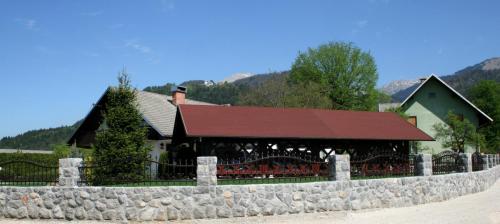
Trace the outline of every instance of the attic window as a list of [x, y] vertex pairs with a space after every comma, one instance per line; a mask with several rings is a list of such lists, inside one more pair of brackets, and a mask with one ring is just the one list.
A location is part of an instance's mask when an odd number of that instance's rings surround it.
[[436, 98], [436, 93], [434, 92], [429, 92], [428, 94], [428, 98], [432, 99]]

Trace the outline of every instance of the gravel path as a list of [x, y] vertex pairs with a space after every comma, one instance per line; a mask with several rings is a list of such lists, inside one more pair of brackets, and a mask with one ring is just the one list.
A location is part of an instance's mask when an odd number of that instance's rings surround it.
[[[289, 223], [304, 224], [329, 223], [341, 224], [346, 223], [389, 224], [394, 223], [435, 224], [458, 223], [469, 224], [496, 223], [500, 224], [500, 180], [496, 184], [486, 191], [479, 193], [460, 197], [449, 201], [419, 205], [411, 207], [369, 210], [354, 212], [335, 212], [317, 213], [264, 217], [236, 218], [212, 220], [177, 221], [172, 223], [186, 224], [190, 223], [197, 224], [234, 224], [273, 223], [282, 224]], [[17, 220], [8, 219], [6, 220], [0, 220], [0, 224], [14, 223], [19, 224], [27, 224], [40, 223], [44, 224], [55, 223], [62, 223], [65, 221]], [[95, 223], [95, 221], [75, 221], [74, 223]], [[110, 223], [108, 222], [98, 222], [101, 223]], [[162, 223], [160, 222], [150, 222], [153, 223]]]

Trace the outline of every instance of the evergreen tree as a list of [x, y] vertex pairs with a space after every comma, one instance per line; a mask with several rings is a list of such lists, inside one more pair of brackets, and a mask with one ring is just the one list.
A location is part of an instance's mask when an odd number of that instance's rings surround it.
[[105, 183], [115, 183], [123, 181], [140, 181], [144, 176], [145, 162], [148, 158], [148, 153], [150, 149], [146, 142], [147, 128], [143, 125], [143, 121], [142, 117], [137, 109], [135, 91], [131, 88], [129, 76], [124, 69], [119, 74], [118, 79], [119, 83], [118, 87], [110, 87], [106, 95], [106, 100], [105, 107], [103, 111], [104, 123], [96, 135], [96, 142], [94, 148], [94, 153], [95, 161], [99, 167], [96, 171], [96, 182]]

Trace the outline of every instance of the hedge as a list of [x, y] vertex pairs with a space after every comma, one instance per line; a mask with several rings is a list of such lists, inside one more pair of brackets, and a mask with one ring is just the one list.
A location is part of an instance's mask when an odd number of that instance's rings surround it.
[[46, 166], [58, 166], [59, 162], [57, 161], [62, 157], [54, 154], [31, 153], [23, 153], [17, 152], [19, 153], [0, 153], [0, 164], [11, 161], [20, 161], [18, 160], [34, 162], [35, 163]]

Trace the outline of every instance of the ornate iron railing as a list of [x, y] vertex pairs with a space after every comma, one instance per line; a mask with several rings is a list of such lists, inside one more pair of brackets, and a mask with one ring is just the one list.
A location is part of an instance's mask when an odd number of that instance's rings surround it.
[[164, 163], [152, 160], [147, 160], [142, 163], [140, 169], [135, 172], [130, 172], [124, 175], [113, 175], [113, 173], [119, 173], [120, 171], [114, 172], [115, 166], [108, 164], [98, 165], [98, 163], [92, 162], [85, 162], [84, 165], [79, 168], [80, 172], [80, 178], [79, 185], [84, 186], [180, 186], [189, 186], [196, 185], [196, 160], [180, 160], [173, 162], [164, 162]]
[[460, 172], [464, 172], [465, 168], [463, 160], [460, 158], [459, 153], [451, 151], [444, 151], [438, 154], [434, 155], [433, 156], [432, 161], [433, 165], [432, 167], [433, 171], [433, 175], [440, 174], [444, 174]]
[[59, 177], [58, 166], [49, 166], [37, 163], [33, 161], [17, 160], [13, 160], [0, 163], [0, 186], [55, 186], [58, 182]]
[[406, 155], [387, 152], [382, 154], [370, 155], [364, 158], [359, 158], [356, 160], [351, 160], [350, 165], [351, 175], [352, 179], [375, 178], [386, 177], [409, 176], [415, 176], [415, 169], [414, 171], [415, 164], [415, 155]]
[[472, 154], [472, 159], [471, 157], [472, 163], [472, 171], [479, 171], [483, 170], [484, 160], [483, 162], [482, 154], [478, 152], [476, 152]]
[[231, 184], [254, 183], [269, 183], [292, 182], [298, 182], [319, 181], [328, 179], [328, 163], [318, 158], [306, 157], [300, 157], [294, 154], [285, 152], [281, 154], [270, 154], [237, 159], [228, 159], [218, 158], [217, 175], [219, 184]]

